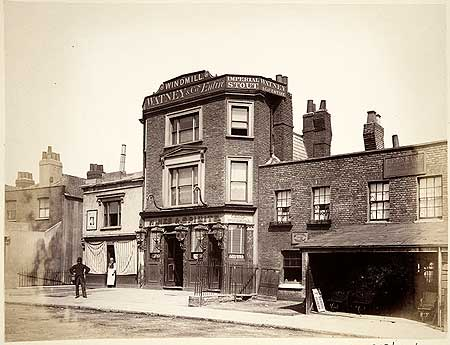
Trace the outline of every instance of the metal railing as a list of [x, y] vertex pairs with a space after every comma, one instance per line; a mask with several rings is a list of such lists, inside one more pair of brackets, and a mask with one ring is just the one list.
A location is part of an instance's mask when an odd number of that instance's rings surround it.
[[71, 285], [71, 276], [68, 272], [54, 271], [29, 271], [23, 270], [17, 273], [18, 287], [44, 286]]
[[195, 266], [194, 296], [200, 297], [200, 305], [205, 297], [216, 295], [219, 293], [233, 296], [235, 300], [239, 296], [256, 294], [256, 287], [257, 267], [231, 264], [221, 265], [209, 264], [201, 262], [198, 262]]

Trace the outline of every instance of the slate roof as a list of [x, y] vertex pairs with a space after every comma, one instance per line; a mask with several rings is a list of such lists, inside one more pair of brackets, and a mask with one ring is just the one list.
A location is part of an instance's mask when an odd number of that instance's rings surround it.
[[448, 225], [446, 221], [440, 221], [438, 222], [398, 223], [368, 224], [342, 226], [333, 230], [313, 236], [309, 238], [306, 242], [296, 245], [296, 247], [303, 248], [343, 248], [356, 247], [360, 248], [371, 247], [413, 247], [448, 246]]

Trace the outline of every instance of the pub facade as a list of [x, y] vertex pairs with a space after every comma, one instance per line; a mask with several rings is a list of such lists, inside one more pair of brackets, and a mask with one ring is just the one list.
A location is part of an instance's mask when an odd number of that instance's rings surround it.
[[205, 70], [180, 76], [162, 83], [158, 91], [144, 99], [142, 108], [144, 185], [143, 190], [140, 237], [141, 246], [139, 274], [140, 284], [151, 287], [178, 288], [192, 288], [195, 281], [195, 266], [201, 263], [212, 268], [210, 277], [211, 287], [221, 289], [224, 271], [230, 267], [251, 267], [257, 264], [258, 206], [258, 166], [272, 160], [292, 160], [292, 101], [287, 89], [287, 77], [278, 74], [275, 80], [258, 76], [229, 75], [213, 76]]

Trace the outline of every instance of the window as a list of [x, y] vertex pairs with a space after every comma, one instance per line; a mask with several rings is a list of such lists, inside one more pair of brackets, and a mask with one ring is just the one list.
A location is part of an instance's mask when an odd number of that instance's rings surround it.
[[149, 233], [149, 237], [148, 241], [149, 245], [149, 253], [152, 254], [159, 253], [160, 251], [160, 245], [161, 237], [161, 233], [150, 231]]
[[49, 218], [49, 198], [40, 198], [39, 201], [39, 218]]
[[228, 135], [236, 136], [240, 136], [253, 137], [253, 115], [254, 107], [252, 102], [228, 101]]
[[283, 256], [283, 260], [284, 282], [302, 282], [302, 260], [300, 251], [282, 251]]
[[370, 220], [388, 220], [390, 213], [389, 190], [389, 182], [377, 182], [375, 183], [370, 183], [369, 186], [370, 198], [369, 196], [370, 204]]
[[202, 247], [202, 235], [203, 235], [201, 230], [197, 230], [193, 229], [191, 232], [191, 257], [195, 259], [199, 258], [198, 257], [198, 254], [200, 254], [203, 252]]
[[121, 202], [119, 201], [108, 201], [110, 202], [105, 202], [103, 203], [104, 207], [104, 227], [109, 227], [120, 226], [121, 224]]
[[291, 195], [291, 191], [289, 190], [286, 190], [282, 191], [277, 191], [276, 194], [276, 201], [277, 219], [276, 217], [277, 222], [282, 223], [286, 223], [290, 221], [290, 217]]
[[166, 119], [166, 145], [177, 145], [191, 142], [195, 141], [200, 140], [202, 136], [201, 131], [201, 121], [202, 117], [200, 108], [196, 108], [185, 111], [168, 115]]
[[442, 177], [440, 176], [433, 177], [419, 178], [419, 218], [442, 218]]
[[229, 243], [228, 248], [228, 253], [231, 258], [244, 258], [244, 241], [245, 229], [245, 225], [229, 224], [228, 229], [229, 238], [228, 239]]
[[16, 219], [16, 212], [17, 202], [15, 201], [7, 201], [5, 207], [6, 205], [6, 219], [9, 221], [15, 221]]
[[198, 165], [180, 168], [174, 168], [169, 170], [170, 180], [170, 205], [181, 205], [198, 204], [198, 194], [196, 190], [194, 190], [198, 185], [198, 166]]
[[200, 200], [204, 200], [205, 160], [205, 155], [202, 148], [194, 150], [184, 148], [178, 150], [174, 156], [170, 155], [163, 158], [162, 190], [163, 190], [162, 200], [164, 207], [186, 207], [199, 204]]
[[325, 220], [329, 220], [330, 210], [330, 187], [318, 187], [313, 189], [313, 207], [314, 215], [313, 219], [320, 221]]
[[252, 203], [252, 178], [251, 174], [252, 170], [252, 162], [251, 158], [229, 158], [227, 162], [228, 163], [227, 186], [227, 201], [231, 202], [244, 203]]

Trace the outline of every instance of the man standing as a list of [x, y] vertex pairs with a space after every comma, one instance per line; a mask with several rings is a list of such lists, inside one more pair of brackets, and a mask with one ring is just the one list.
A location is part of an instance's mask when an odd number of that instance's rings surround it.
[[89, 267], [83, 264], [82, 263], [82, 258], [78, 256], [77, 260], [77, 264], [73, 265], [70, 269], [69, 272], [73, 275], [75, 275], [76, 294], [75, 298], [79, 298], [79, 286], [81, 283], [82, 293], [84, 298], [87, 298], [86, 289], [86, 276], [90, 269]]

